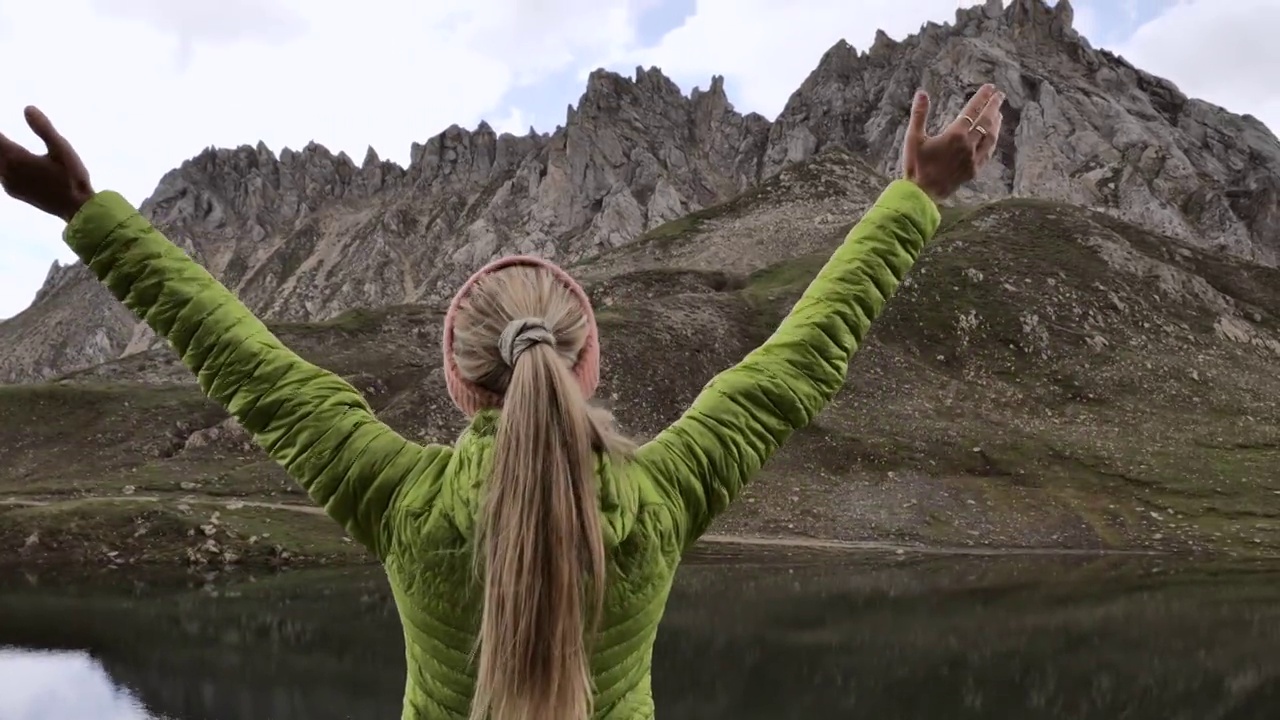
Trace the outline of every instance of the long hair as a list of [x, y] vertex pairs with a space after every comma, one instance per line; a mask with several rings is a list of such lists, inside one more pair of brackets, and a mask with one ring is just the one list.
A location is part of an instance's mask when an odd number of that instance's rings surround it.
[[484, 583], [484, 604], [478, 642], [478, 669], [470, 720], [586, 720], [594, 710], [589, 638], [597, 631], [606, 579], [606, 562], [595, 473], [598, 452], [625, 456], [633, 447], [615, 431], [608, 415], [589, 406], [571, 371], [587, 336], [588, 320], [578, 299], [545, 268], [511, 265], [478, 280], [458, 310], [453, 329], [453, 357], [460, 375], [502, 397], [502, 409], [478, 529], [476, 561]]

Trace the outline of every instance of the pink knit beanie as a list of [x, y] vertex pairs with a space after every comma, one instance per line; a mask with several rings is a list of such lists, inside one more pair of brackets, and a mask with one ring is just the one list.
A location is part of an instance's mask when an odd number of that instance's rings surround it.
[[502, 400], [498, 395], [462, 377], [453, 358], [454, 323], [458, 309], [470, 291], [481, 278], [496, 271], [516, 265], [526, 265], [542, 268], [550, 272], [580, 300], [587, 322], [587, 336], [573, 369], [584, 397], [589, 399], [593, 396], [599, 381], [599, 346], [597, 325], [589, 298], [579, 284], [564, 270], [547, 260], [531, 256], [508, 256], [491, 262], [472, 275], [459, 289], [452, 300], [445, 318], [443, 336], [444, 369], [448, 391], [455, 404], [470, 418], [483, 409], [501, 407]]

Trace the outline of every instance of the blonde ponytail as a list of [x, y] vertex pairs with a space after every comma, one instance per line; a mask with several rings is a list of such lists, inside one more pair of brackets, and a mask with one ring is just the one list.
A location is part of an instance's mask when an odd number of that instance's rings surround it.
[[[582, 318], [572, 297], [538, 269], [516, 268], [497, 273], [471, 291], [477, 296], [460, 315], [454, 351], [460, 370], [501, 394], [503, 402], [479, 526], [476, 560], [484, 581], [484, 604], [478, 641], [477, 679], [470, 720], [587, 720], [594, 710], [589, 638], [594, 636], [601, 613], [607, 561], [602, 532], [595, 470], [598, 451], [625, 454], [632, 446], [614, 433], [608, 419], [588, 406], [566, 360], [581, 346]], [[526, 319], [507, 321], [502, 333], [494, 333], [504, 319], [531, 313]], [[490, 349], [467, 353], [482, 337]]]

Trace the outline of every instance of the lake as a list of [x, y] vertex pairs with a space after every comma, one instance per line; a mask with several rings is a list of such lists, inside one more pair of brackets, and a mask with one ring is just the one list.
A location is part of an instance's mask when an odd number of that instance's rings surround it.
[[[1280, 565], [1244, 562], [1195, 562], [1146, 557], [927, 556], [715, 547], [702, 550], [682, 568], [654, 657], [654, 690], [661, 720], [922, 719], [1274, 720], [1280, 707]], [[399, 718], [404, 653], [394, 607], [377, 568], [297, 571], [262, 577], [141, 578], [109, 573], [74, 579], [11, 570], [0, 578], [0, 720], [319, 720]]]

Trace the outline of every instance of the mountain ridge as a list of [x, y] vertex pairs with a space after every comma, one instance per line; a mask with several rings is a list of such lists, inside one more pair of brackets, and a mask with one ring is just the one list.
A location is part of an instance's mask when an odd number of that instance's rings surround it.
[[[1280, 270], [1231, 258], [1088, 209], [1034, 198], [1007, 198], [996, 202], [944, 207], [941, 229], [853, 357], [846, 387], [812, 423], [792, 437], [715, 528], [720, 535], [816, 538], [910, 546], [1273, 553], [1280, 547], [1280, 375]], [[285, 556], [347, 563], [358, 557], [298, 488], [217, 405], [206, 399], [171, 349], [159, 347], [74, 372], [55, 382], [0, 386], [0, 529], [0, 544], [23, 562], [172, 562], [178, 556], [197, 566], [265, 562]], [[707, 380], [765, 340], [885, 181], [862, 157], [834, 148], [787, 168], [747, 194], [657, 227], [642, 239], [573, 265], [597, 309], [605, 369], [597, 399], [613, 408], [625, 432], [641, 440], [680, 416]], [[466, 422], [446, 396], [438, 348], [445, 302], [429, 301], [347, 312], [323, 321], [267, 321], [274, 332], [303, 357], [344, 377], [365, 396], [378, 416], [408, 438], [448, 443]], [[305, 507], [311, 513], [264, 510], [280, 503]]]
[[[570, 265], [633, 242], [665, 224], [724, 202], [796, 164], [831, 149], [849, 149], [886, 176], [896, 167], [909, 99], [917, 86], [935, 96], [935, 124], [957, 111], [966, 91], [989, 79], [1010, 90], [1004, 133], [993, 168], [956, 198], [964, 204], [1012, 195], [1042, 198], [1102, 209], [1145, 227], [1270, 266], [1280, 259], [1280, 142], [1261, 123], [1184, 96], [1173, 84], [1145, 73], [1105, 50], [1095, 50], [1073, 30], [1071, 3], [1017, 0], [1007, 8], [992, 0], [957, 12], [955, 24], [924, 23], [920, 32], [897, 42], [881, 32], [862, 53], [842, 40], [830, 48], [774, 121], [733, 108], [719, 76], [686, 95], [657, 68], [638, 68], [631, 79], [602, 69], [591, 73], [580, 101], [566, 110], [565, 124], [548, 133], [498, 134], [486, 122], [469, 131], [456, 125], [411, 148], [409, 164], [402, 167], [369, 148], [360, 163], [315, 143], [276, 154], [263, 144], [206, 150], [165, 175], [140, 209], [265, 318], [297, 321], [330, 318], [351, 309], [441, 299], [474, 268], [498, 254], [531, 251]], [[43, 380], [155, 346], [151, 332], [115, 304], [78, 263], [52, 267], [32, 307], [0, 326], [0, 383]]]

